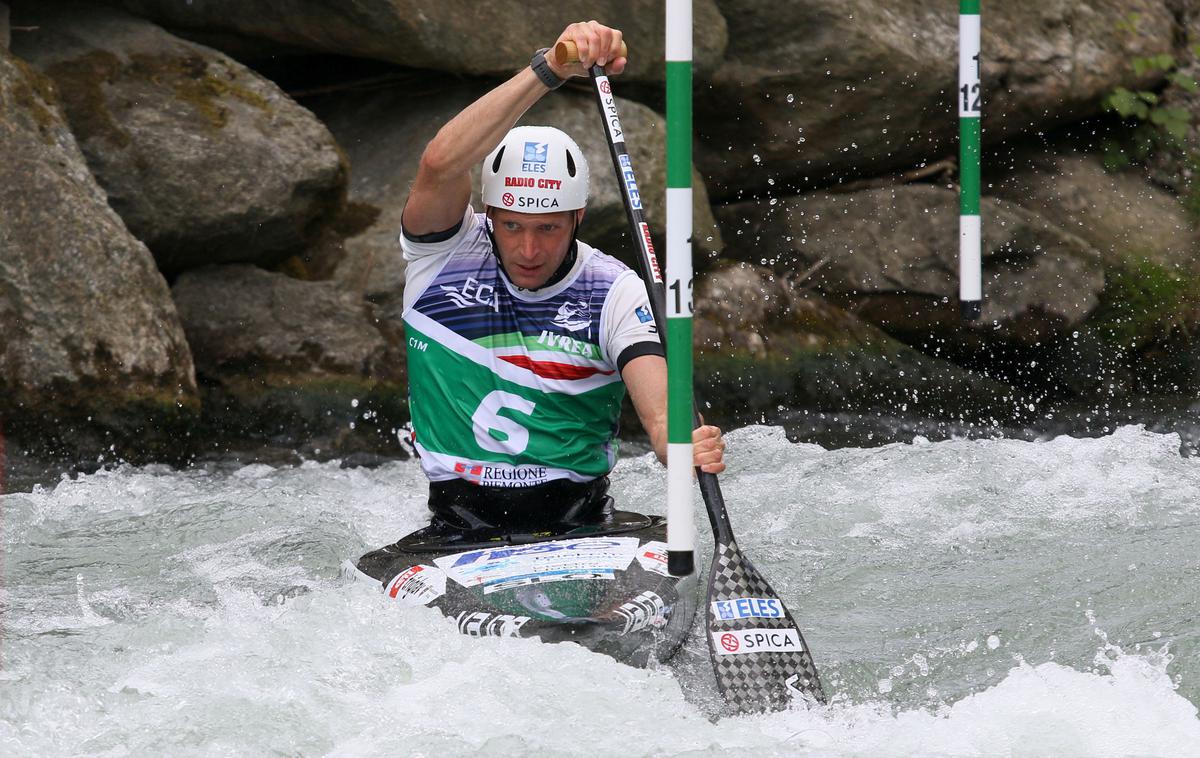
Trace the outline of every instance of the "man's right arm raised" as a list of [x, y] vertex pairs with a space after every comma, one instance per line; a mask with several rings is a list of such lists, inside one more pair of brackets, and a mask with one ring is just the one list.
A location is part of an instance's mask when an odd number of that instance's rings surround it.
[[[463, 219], [471, 194], [470, 171], [493, 150], [526, 111], [544, 95], [550, 91], [527, 66], [511, 78], [474, 102], [443, 126], [424, 151], [402, 217], [403, 230], [414, 236], [433, 234], [451, 229]], [[580, 51], [581, 62], [563, 66], [547, 61], [560, 78], [586, 74], [587, 66], [594, 62], [611, 63], [612, 74], [624, 69], [625, 59], [619, 56], [621, 33], [592, 21], [568, 25], [557, 41], [574, 41]]]

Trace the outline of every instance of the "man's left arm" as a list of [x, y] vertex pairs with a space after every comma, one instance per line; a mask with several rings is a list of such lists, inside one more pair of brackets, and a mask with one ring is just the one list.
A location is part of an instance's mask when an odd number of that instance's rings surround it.
[[[667, 367], [665, 359], [658, 355], [641, 355], [627, 362], [621, 373], [636, 411], [643, 426], [649, 435], [658, 459], [665, 465], [667, 448]], [[694, 430], [692, 435], [694, 458], [694, 464], [706, 473], [719, 474], [725, 470], [724, 455], [725, 444], [720, 429], [710, 425], [702, 425]]]
[[[642, 424], [649, 436], [657, 457], [665, 465], [667, 449], [667, 369], [660, 338], [652, 316], [644, 284], [632, 271], [615, 281], [605, 305], [604, 332], [602, 339], [604, 348], [620, 372]], [[721, 473], [725, 467], [723, 455], [725, 445], [719, 429], [715, 426], [703, 425], [693, 432], [695, 465], [710, 473]]]

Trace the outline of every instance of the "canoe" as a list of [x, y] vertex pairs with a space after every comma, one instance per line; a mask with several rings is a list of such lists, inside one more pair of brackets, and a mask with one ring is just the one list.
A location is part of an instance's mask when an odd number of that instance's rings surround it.
[[568, 531], [528, 533], [478, 532], [467, 535], [425, 527], [394, 543], [361, 556], [356, 570], [380, 583], [386, 597], [405, 605], [433, 607], [454, 620], [460, 633], [472, 636], [536, 637], [545, 642], [571, 641], [635, 666], [644, 666], [651, 660], [666, 660], [680, 648], [690, 629], [697, 607], [697, 576], [671, 577], [666, 568], [666, 523], [661, 517], [616, 510], [602, 526], [577, 527]]

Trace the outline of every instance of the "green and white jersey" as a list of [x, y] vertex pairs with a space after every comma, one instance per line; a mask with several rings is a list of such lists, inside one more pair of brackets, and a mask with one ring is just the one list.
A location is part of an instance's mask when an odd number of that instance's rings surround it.
[[635, 356], [662, 353], [643, 283], [629, 267], [581, 242], [574, 267], [560, 283], [536, 291], [522, 290], [511, 283], [500, 270], [485, 226], [486, 218], [469, 209], [460, 228], [447, 240], [427, 243], [401, 238], [407, 264], [404, 309], [412, 422], [423, 469], [431, 482], [460, 478], [488, 486], [531, 486], [562, 478], [583, 482], [608, 474], [615, 462], [617, 422], [624, 389], [619, 370]]

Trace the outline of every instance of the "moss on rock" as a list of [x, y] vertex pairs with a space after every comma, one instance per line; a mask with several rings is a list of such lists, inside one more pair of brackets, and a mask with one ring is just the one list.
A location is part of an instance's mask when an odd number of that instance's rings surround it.
[[1169, 337], [1178, 330], [1195, 331], [1200, 313], [1200, 281], [1194, 276], [1172, 271], [1141, 256], [1130, 255], [1123, 262], [1107, 267], [1105, 288], [1102, 293], [1100, 305], [1088, 322], [1088, 326], [1108, 346], [1117, 351], [1136, 351]]
[[171, 88], [178, 100], [189, 105], [205, 118], [206, 122], [216, 130], [222, 129], [228, 121], [228, 110], [225, 104], [232, 98], [260, 110], [266, 115], [274, 113], [268, 99], [240, 81], [238, 72], [232, 68], [213, 64], [198, 55], [162, 55], [132, 54], [128, 76]]
[[105, 88], [119, 73], [123, 65], [119, 58], [111, 52], [95, 50], [70, 60], [56, 63], [47, 68], [48, 73], [57, 82], [62, 93], [64, 107], [75, 132], [85, 138], [99, 137], [105, 139], [122, 148], [130, 144], [130, 135], [120, 127], [114, 119], [105, 95]]
[[9, 57], [6, 59], [17, 67], [21, 75], [12, 82], [11, 99], [17, 111], [23, 111], [31, 117], [39, 132], [40, 138], [44, 144], [53, 144], [55, 140], [53, 131], [64, 126], [64, 122], [56, 111], [59, 101], [53, 82], [45, 76], [19, 58]]

